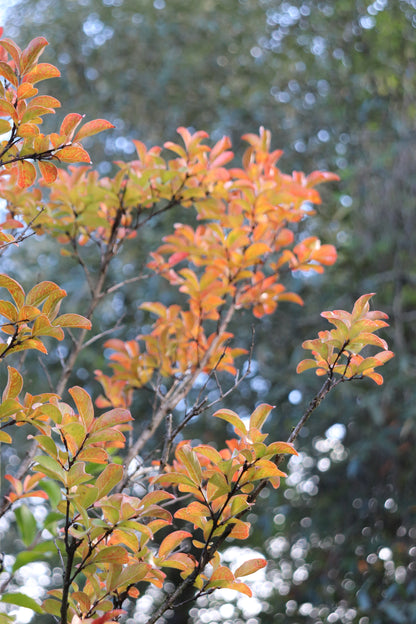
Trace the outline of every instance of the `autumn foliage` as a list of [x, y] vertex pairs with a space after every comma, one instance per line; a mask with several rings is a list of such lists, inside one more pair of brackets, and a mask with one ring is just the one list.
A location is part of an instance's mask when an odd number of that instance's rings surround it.
[[[251, 595], [250, 587], [241, 579], [267, 565], [261, 558], [244, 561], [233, 571], [220, 560], [225, 539], [246, 540], [251, 528], [246, 516], [266, 484], [276, 488], [286, 475], [279, 467], [285, 455], [296, 454], [293, 442], [316, 403], [311, 405], [287, 440], [267, 442], [262, 428], [273, 407], [265, 403], [256, 407], [246, 423], [233, 411], [221, 408], [212, 415], [234, 431], [222, 450], [210, 444], [196, 444], [186, 438], [186, 423], [211, 406], [202, 391], [182, 420], [173, 423], [172, 410], [190, 394], [202, 372], [208, 377], [224, 372], [232, 375], [237, 385], [238, 358], [249, 350], [234, 346], [230, 323], [240, 310], [249, 309], [257, 319], [274, 312], [282, 302], [304, 304], [298, 293], [287, 290], [284, 279], [294, 271], [321, 271], [336, 261], [336, 250], [315, 237], [298, 238], [296, 224], [314, 215], [313, 205], [321, 202], [316, 186], [338, 176], [325, 172], [283, 174], [277, 166], [281, 151], [271, 151], [271, 135], [265, 130], [242, 137], [247, 145], [240, 167], [235, 166], [231, 142], [226, 136], [210, 147], [208, 134], [178, 128], [179, 141], [148, 149], [141, 141], [135, 141], [137, 157], [129, 162], [118, 162], [115, 177], [101, 177], [89, 165], [90, 159], [82, 140], [113, 125], [101, 119], [83, 123], [82, 115], [69, 113], [56, 132], [44, 135], [40, 129], [44, 116], [61, 106], [55, 97], [38, 94], [36, 83], [60, 75], [53, 65], [38, 62], [47, 42], [39, 36], [22, 51], [10, 38], [0, 40], [0, 190], [6, 207], [0, 233], [0, 253], [23, 244], [30, 235], [45, 234], [56, 241], [62, 254], [83, 268], [90, 296], [84, 315], [59, 310], [67, 293], [52, 281], [33, 284], [26, 292], [16, 278], [0, 275], [0, 360], [26, 350], [42, 352], [48, 365], [46, 344], [50, 338], [61, 341], [69, 330], [77, 329], [54, 392], [27, 393], [19, 367], [9, 366], [0, 409], [0, 442], [12, 445], [14, 427], [26, 426], [33, 450], [15, 475], [5, 475], [10, 487], [2, 502], [1, 515], [12, 510], [24, 547], [2, 584], [4, 604], [27, 606], [38, 613], [51, 614], [60, 622], [104, 624], [118, 620], [128, 600], [134, 601], [152, 584], [162, 589], [169, 568], [178, 570], [178, 581], [147, 621], [151, 624], [178, 602], [185, 589], [193, 587], [195, 597], [226, 587]], [[109, 266], [123, 246], [137, 244], [138, 235], [155, 216], [181, 207], [193, 214], [185, 223], [178, 223], [149, 256], [146, 267], [147, 275], [159, 275], [176, 294], [173, 304], [145, 300], [140, 306], [152, 319], [151, 330], [126, 341], [118, 335], [88, 342], [88, 332], [94, 332], [93, 314], [103, 298], [144, 276], [109, 285]], [[365, 377], [382, 384], [382, 375], [373, 371], [393, 356], [385, 342], [374, 333], [386, 325], [384, 313], [369, 311], [370, 294], [359, 298], [351, 313], [339, 310], [322, 314], [336, 327], [303, 344], [314, 356], [299, 363], [298, 372], [313, 368], [327, 379], [318, 399], [340, 382]], [[17, 570], [38, 547], [39, 554], [59, 552], [63, 569], [62, 585], [49, 591], [42, 605], [12, 588]], [[103, 392], [94, 401], [83, 387], [66, 387], [78, 356], [83, 348], [106, 350], [108, 367], [95, 373]], [[129, 409], [136, 393], [145, 388], [155, 396], [144, 427], [134, 424]], [[41, 497], [50, 510], [42, 527], [37, 527], [26, 499]], [[99, 251], [99, 270], [93, 273], [83, 260], [83, 247], [93, 242]], [[136, 460], [158, 431], [157, 457], [145, 465]], [[373, 345], [379, 351], [374, 355], [360, 353]], [[133, 484], [140, 483], [142, 494], [137, 497]], [[44, 539], [44, 528], [53, 537]]]

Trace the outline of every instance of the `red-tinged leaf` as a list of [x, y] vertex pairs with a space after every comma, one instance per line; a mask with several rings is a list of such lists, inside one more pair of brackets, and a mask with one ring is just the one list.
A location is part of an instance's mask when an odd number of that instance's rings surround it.
[[237, 578], [249, 575], [254, 573], [263, 568], [267, 565], [267, 561], [262, 558], [256, 558], [245, 562], [241, 565], [235, 570], [234, 575]]
[[58, 171], [56, 166], [52, 162], [42, 161], [38, 161], [38, 166], [43, 180], [45, 184], [52, 184], [56, 180]]
[[114, 563], [125, 564], [129, 562], [128, 554], [125, 549], [121, 546], [110, 546], [104, 548], [96, 553], [89, 562], [94, 564], [101, 563], [108, 563], [106, 564]]
[[369, 308], [369, 301], [376, 293], [369, 293], [371, 294], [362, 295], [355, 303], [352, 312], [352, 321], [355, 321], [363, 315], [368, 312]]
[[120, 408], [116, 408], [108, 412], [107, 412], [95, 420], [91, 429], [91, 433], [93, 433], [113, 427], [117, 425], [129, 422], [133, 420], [132, 416], [128, 410]]
[[388, 350], [380, 352], [374, 356], [378, 363], [377, 365], [382, 365], [394, 357], [394, 353], [391, 351]]
[[79, 124], [82, 120], [84, 116], [76, 113], [69, 113], [64, 119], [62, 123], [58, 134], [64, 136], [68, 139], [72, 138], [73, 133]]
[[83, 388], [76, 386], [69, 389], [69, 393], [70, 393], [77, 407], [79, 415], [84, 425], [86, 431], [88, 432], [94, 421], [94, 411], [93, 404], [91, 398], [87, 392]]
[[5, 401], [7, 399], [14, 399], [18, 397], [22, 389], [23, 385], [23, 379], [19, 372], [14, 368], [8, 366], [8, 379], [7, 384], [3, 392], [2, 397], [2, 401]]
[[189, 252], [174, 252], [170, 257], [168, 263], [171, 268], [189, 256]]
[[172, 552], [176, 548], [186, 539], [192, 537], [192, 534], [187, 531], [182, 530], [178, 530], [173, 532], [166, 537], [162, 542], [159, 548], [158, 557], [164, 558]]
[[117, 624], [119, 616], [126, 613], [123, 609], [116, 609], [110, 611], [103, 615], [90, 621], [89, 624]]
[[[171, 554], [168, 558], [162, 559], [160, 563], [159, 562], [160, 567], [165, 567], [177, 569], [183, 571], [187, 570], [190, 574], [195, 568], [195, 562], [193, 558], [189, 555], [185, 553], [179, 552]], [[156, 558], [155, 560], [156, 564], [158, 561]]]
[[22, 53], [20, 48], [14, 41], [9, 38], [5, 38], [0, 40], [0, 44], [9, 54], [15, 62], [16, 67], [20, 67], [20, 57]]
[[59, 100], [52, 96], [46, 95], [41, 95], [36, 97], [31, 100], [31, 105], [40, 106], [42, 106], [48, 108], [57, 108], [61, 107], [61, 104]]
[[48, 44], [47, 40], [43, 37], [37, 37], [31, 41], [27, 47], [23, 50], [21, 60], [21, 65], [20, 69], [22, 74], [26, 73], [26, 71], [32, 67], [42, 53], [44, 49]]
[[95, 433], [90, 433], [88, 440], [89, 444], [94, 444], [104, 442], [113, 442], [112, 446], [124, 447], [125, 442], [125, 438], [123, 434], [119, 430], [115, 429], [108, 429]]
[[95, 484], [99, 491], [99, 496], [100, 498], [106, 495], [120, 482], [123, 477], [124, 470], [122, 466], [118, 464], [108, 464], [103, 471], [97, 478]]
[[18, 167], [18, 186], [21, 188], [27, 188], [31, 186], [35, 182], [36, 178], [36, 168], [32, 163], [25, 160], [22, 160], [17, 163]]
[[59, 70], [54, 66], [48, 63], [41, 63], [37, 65], [23, 77], [23, 82], [27, 82], [33, 85], [40, 81], [57, 77], [61, 75]]
[[274, 406], [267, 404], [260, 404], [254, 411], [251, 415], [250, 420], [250, 425], [249, 423], [250, 428], [255, 428], [261, 430], [262, 426], [270, 413]]
[[4, 62], [5, 61], [0, 61], [0, 75], [4, 77], [5, 79], [16, 87], [18, 86], [18, 81], [17, 77], [15, 73], [8, 63]]
[[285, 442], [273, 442], [267, 448], [267, 450], [270, 454], [271, 452], [275, 455], [286, 454], [298, 455], [298, 453], [291, 443]]
[[20, 309], [24, 304], [25, 297], [25, 293], [22, 287], [18, 282], [6, 275], [0, 273], [0, 287], [4, 287], [8, 290], [16, 304], [17, 308]]
[[37, 284], [27, 293], [26, 300], [26, 304], [32, 306], [37, 306], [49, 296], [49, 295], [57, 290], [61, 291], [60, 290], [59, 286], [53, 282], [48, 281], [44, 281], [38, 284]]
[[62, 162], [76, 163], [80, 163], [84, 162], [90, 164], [91, 164], [91, 160], [89, 154], [82, 147], [78, 146], [68, 146], [60, 149], [55, 154], [58, 159]]
[[102, 119], [98, 119], [88, 122], [81, 127], [76, 134], [73, 140], [77, 142], [85, 138], [96, 134], [105, 130], [110, 129], [115, 127], [113, 124], [106, 120]]
[[242, 437], [247, 436], [247, 429], [242, 421], [234, 411], [227, 409], [221, 409], [214, 413], [213, 416], [224, 420], [230, 423], [234, 428], [236, 433]]
[[81, 328], [85, 329], [90, 330], [92, 326], [91, 321], [80, 315], [73, 313], [70, 313], [61, 315], [54, 319], [52, 323], [53, 326], [77, 328]]

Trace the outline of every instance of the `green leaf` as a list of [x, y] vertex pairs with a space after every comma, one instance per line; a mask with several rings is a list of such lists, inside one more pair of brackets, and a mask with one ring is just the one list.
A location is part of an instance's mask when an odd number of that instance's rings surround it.
[[128, 555], [125, 549], [121, 546], [110, 546], [104, 548], [96, 553], [92, 558], [92, 559], [89, 563], [115, 563], [124, 564], [129, 562]]
[[48, 456], [38, 456], [33, 459], [36, 463], [33, 469], [34, 471], [41, 472], [52, 478], [62, 482], [64, 484], [66, 484], [66, 473], [58, 461]]
[[[22, 551], [17, 554], [12, 570], [14, 572], [25, 565], [34, 561], [41, 561], [46, 560], [56, 555], [57, 550], [54, 542], [51, 540], [36, 545], [30, 550], [26, 551]], [[59, 514], [60, 518], [64, 518], [63, 514]]]
[[45, 491], [48, 495], [49, 503], [54, 510], [62, 499], [62, 495], [60, 487], [55, 481], [47, 480], [46, 479], [39, 482], [39, 487]]
[[35, 518], [30, 510], [27, 505], [23, 504], [14, 509], [16, 521], [18, 528], [20, 536], [25, 546], [30, 546], [33, 542], [37, 536], [38, 530]]
[[213, 414], [213, 416], [220, 418], [230, 423], [234, 428], [236, 433], [242, 437], [247, 436], [247, 429], [242, 421], [234, 411], [227, 409], [221, 409]]
[[39, 614], [44, 614], [45, 612], [41, 606], [32, 598], [24, 594], [20, 593], [9, 593], [3, 595], [0, 599], [0, 601], [5, 603], [23, 607], [28, 608], [34, 611]]
[[250, 428], [255, 428], [261, 430], [261, 428], [274, 406], [265, 403], [260, 405], [255, 409], [251, 415], [250, 420]]
[[202, 480], [202, 473], [201, 466], [199, 462], [196, 454], [191, 447], [187, 444], [186, 444], [177, 449], [176, 454], [177, 458], [182, 462], [186, 469], [189, 476], [195, 485], [200, 485]]
[[11, 444], [13, 440], [9, 434], [3, 431], [0, 431], [0, 442]]
[[69, 389], [69, 393], [70, 393], [77, 407], [79, 415], [82, 420], [86, 430], [88, 431], [94, 420], [94, 410], [93, 406], [92, 401], [88, 393], [82, 388], [78, 386], [76, 386]]
[[106, 495], [120, 482], [123, 477], [124, 470], [122, 466], [117, 464], [108, 464], [105, 468], [101, 474], [97, 477], [95, 484], [98, 489], [100, 498]]
[[10, 398], [17, 398], [21, 391], [23, 386], [23, 379], [19, 372], [14, 368], [8, 366], [8, 381], [6, 386], [3, 392], [2, 399], [3, 400]]

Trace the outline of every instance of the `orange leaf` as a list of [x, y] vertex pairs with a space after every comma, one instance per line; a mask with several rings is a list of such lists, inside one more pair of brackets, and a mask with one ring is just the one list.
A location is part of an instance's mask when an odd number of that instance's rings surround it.
[[74, 327], [86, 329], [90, 330], [92, 326], [91, 322], [83, 316], [77, 314], [71, 313], [67, 313], [69, 314], [64, 314], [56, 318], [53, 322], [53, 326], [65, 327], [69, 327], [74, 328]]
[[44, 49], [48, 44], [47, 40], [43, 37], [35, 37], [23, 51], [21, 59], [21, 73], [23, 74], [37, 61], [39, 57], [42, 53]]
[[26, 188], [31, 186], [34, 182], [36, 178], [36, 170], [33, 164], [25, 160], [18, 161], [18, 186], [21, 188]]
[[176, 548], [187, 538], [193, 537], [190, 532], [182, 530], [178, 530], [168, 535], [162, 542], [159, 548], [158, 556], [162, 558], [168, 555]]
[[86, 430], [88, 431], [92, 424], [94, 420], [94, 411], [92, 401], [88, 393], [82, 388], [78, 386], [76, 386], [69, 389], [69, 393], [70, 393], [75, 403], [78, 410], [79, 415], [84, 425]]
[[85, 162], [91, 165], [91, 160], [89, 154], [82, 147], [78, 146], [68, 146], [57, 150], [56, 155], [59, 160], [63, 162]]
[[42, 176], [43, 181], [47, 184], [51, 184], [56, 180], [58, 171], [55, 165], [49, 162], [40, 160], [38, 163], [39, 169]]
[[23, 77], [23, 82], [27, 82], [33, 85], [34, 84], [40, 81], [61, 76], [60, 71], [54, 66], [50, 64], [46, 63], [41, 63], [37, 65], [33, 69]]
[[105, 130], [110, 129], [115, 127], [113, 124], [106, 120], [102, 119], [96, 119], [85, 124], [76, 134], [73, 140], [77, 142], [85, 138], [96, 134]]
[[262, 558], [257, 558], [247, 561], [241, 565], [235, 570], [234, 574], [236, 578], [252, 574], [259, 570], [263, 568], [267, 565], [267, 561]]
[[59, 135], [62, 135], [69, 139], [71, 138], [74, 131], [79, 124], [82, 120], [84, 116], [76, 113], [69, 113], [64, 119], [62, 123], [59, 131]]

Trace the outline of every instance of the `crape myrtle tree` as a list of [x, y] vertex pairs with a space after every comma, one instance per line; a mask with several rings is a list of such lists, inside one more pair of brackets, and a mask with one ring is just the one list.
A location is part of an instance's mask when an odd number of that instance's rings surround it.
[[[150, 148], [135, 140], [136, 159], [118, 163], [114, 178], [99, 177], [81, 141], [113, 125], [102, 119], [84, 122], [82, 114], [68, 113], [56, 133], [42, 134], [42, 120], [61, 105], [55, 97], [38, 93], [38, 82], [60, 75], [55, 66], [38, 61], [48, 41], [38, 36], [23, 51], [9, 38], [1, 39], [0, 84], [0, 182], [4, 208], [0, 239], [2, 257], [31, 245], [36, 236], [50, 237], [71, 268], [81, 267], [86, 293], [82, 315], [65, 309], [66, 292], [54, 281], [35, 281], [24, 285], [6, 273], [0, 274], [1, 360], [5, 360], [0, 421], [1, 450], [26, 437], [30, 444], [12, 474], [5, 474], [8, 485], [1, 502], [0, 515], [17, 532], [18, 542], [2, 546], [6, 553], [0, 578], [1, 622], [13, 622], [17, 606], [27, 607], [51, 622], [103, 624], [115, 622], [134, 611], [135, 602], [152, 585], [160, 591], [146, 622], [153, 624], [183, 603], [225, 588], [252, 595], [244, 578], [267, 565], [264, 558], [243, 559], [229, 567], [220, 556], [228, 542], [244, 543], [250, 533], [249, 513], [266, 487], [279, 488], [285, 455], [296, 455], [295, 442], [307, 419], [333, 388], [343, 382], [368, 378], [381, 385], [383, 378], [376, 370], [393, 356], [376, 332], [387, 325], [385, 313], [369, 309], [372, 293], [360, 296], [349, 312], [338, 309], [321, 315], [334, 326], [302, 344], [311, 354], [297, 365], [299, 374], [313, 368], [324, 382], [284, 441], [268, 440], [262, 428], [274, 407], [260, 402], [246, 419], [221, 405], [249, 371], [254, 340], [249, 337], [242, 348], [235, 346], [230, 322], [247, 309], [257, 318], [275, 313], [279, 303], [303, 304], [302, 298], [284, 285], [292, 272], [319, 272], [336, 261], [336, 250], [313, 236], [302, 237], [298, 224], [314, 217], [312, 205], [321, 202], [315, 185], [338, 178], [327, 172], [283, 174], [275, 165], [282, 152], [270, 150], [270, 132], [244, 135], [247, 146], [240, 166], [232, 166], [231, 140], [225, 137], [211, 145], [207, 133], [178, 128], [179, 140]], [[118, 324], [102, 332], [93, 330], [106, 297], [152, 279], [161, 279], [174, 294], [174, 303], [142, 300], [140, 306], [150, 321], [143, 332], [124, 338]], [[123, 247], [145, 246], [148, 223], [167, 212], [186, 213], [186, 223], [179, 222], [149, 254], [141, 273], [116, 281], [109, 270]], [[23, 565], [39, 561], [54, 561], [61, 573], [41, 604], [28, 596], [18, 574]], [[87, 350], [102, 350], [107, 361], [95, 374], [102, 391], [96, 395], [69, 381], [80, 355]], [[224, 426], [225, 444], [187, 439], [188, 425], [202, 413]], [[25, 389], [26, 360], [39, 356], [46, 387]], [[48, 346], [66, 338], [69, 347], [62, 355], [58, 377], [48, 371]], [[209, 381], [217, 385], [217, 399], [209, 398]], [[36, 514], [35, 499], [42, 499], [45, 514]], [[245, 356], [245, 367], [239, 376], [238, 357]], [[93, 268], [87, 259], [93, 251], [97, 255]], [[182, 401], [187, 408], [179, 414], [174, 410]], [[136, 396], [145, 394], [147, 402], [136, 403]]]

